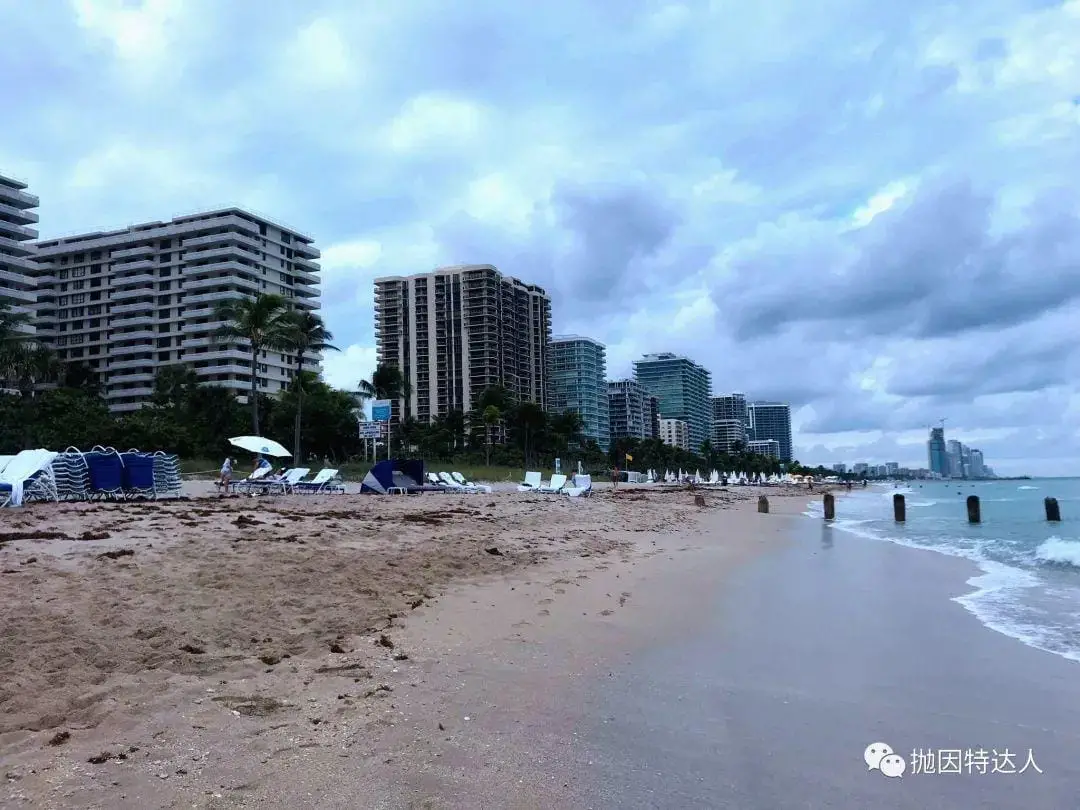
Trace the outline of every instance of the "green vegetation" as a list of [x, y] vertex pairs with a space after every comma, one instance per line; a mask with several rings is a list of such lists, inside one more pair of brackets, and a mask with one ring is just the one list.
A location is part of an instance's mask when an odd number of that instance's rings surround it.
[[[226, 388], [200, 385], [195, 371], [181, 364], [160, 369], [149, 405], [124, 415], [109, 414], [96, 375], [82, 364], [60, 364], [50, 350], [16, 331], [21, 318], [0, 305], [0, 377], [8, 393], [0, 395], [0, 453], [11, 453], [27, 447], [88, 448], [97, 445], [170, 451], [190, 460], [183, 465], [186, 472], [217, 470], [224, 455], [234, 454], [226, 439], [252, 430], [278, 440], [292, 436], [296, 461], [312, 467], [328, 461], [355, 481], [369, 469], [373, 452], [385, 459], [386, 445], [375, 448], [358, 437], [356, 414], [365, 399], [397, 400], [408, 395], [408, 385], [396, 367], [381, 365], [355, 392], [336, 390], [309, 373], [297, 373], [290, 388], [273, 398], [256, 393], [245, 406]], [[707, 441], [699, 455], [676, 449], [657, 440], [618, 439], [608, 453], [582, 435], [582, 419], [574, 412], [552, 413], [531, 402], [517, 403], [505, 388], [496, 385], [479, 393], [471, 412], [452, 411], [425, 425], [409, 417], [392, 425], [389, 451], [396, 457], [423, 457], [432, 469], [458, 470], [470, 479], [521, 481], [525, 469], [550, 471], [558, 457], [564, 470], [577, 470], [578, 461], [591, 474], [606, 475], [611, 469], [731, 471], [766, 475], [783, 471], [779, 462], [738, 449], [731, 455], [715, 453]], [[262, 296], [246, 304], [231, 302], [220, 310], [232, 320], [218, 339], [251, 348], [253, 361], [264, 347], [296, 352], [299, 365], [307, 354], [330, 349], [332, 337], [316, 314], [293, 312], [276, 296]], [[788, 472], [804, 472], [795, 461], [785, 467]]]

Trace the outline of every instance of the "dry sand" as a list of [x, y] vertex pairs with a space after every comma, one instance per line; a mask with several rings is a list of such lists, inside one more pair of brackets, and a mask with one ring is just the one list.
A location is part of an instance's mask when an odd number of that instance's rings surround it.
[[44, 505], [5, 512], [0, 534], [3, 638], [0, 642], [0, 752], [6, 777], [0, 805], [36, 807], [571, 807], [572, 803], [574, 685], [598, 676], [606, 662], [656, 634], [687, 625], [724, 568], [783, 536], [784, 514], [800, 510], [809, 494], [769, 489], [774, 515], [756, 515], [754, 488], [705, 491], [705, 509], [685, 490], [627, 487], [576, 500], [510, 493], [392, 498], [352, 496], [197, 499], [159, 503]]

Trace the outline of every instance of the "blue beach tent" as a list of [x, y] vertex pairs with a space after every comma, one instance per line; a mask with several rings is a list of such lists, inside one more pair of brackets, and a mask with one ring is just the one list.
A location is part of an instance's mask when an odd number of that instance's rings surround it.
[[386, 494], [391, 488], [400, 488], [411, 494], [427, 491], [423, 483], [425, 479], [425, 465], [423, 460], [405, 460], [391, 459], [379, 462], [372, 468], [362, 481], [361, 492], [366, 493]]

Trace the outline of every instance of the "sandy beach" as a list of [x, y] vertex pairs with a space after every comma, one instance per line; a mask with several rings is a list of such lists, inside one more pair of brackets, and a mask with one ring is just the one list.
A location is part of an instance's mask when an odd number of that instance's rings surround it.
[[573, 738], [575, 693], [605, 667], [662, 634], [690, 632], [720, 574], [783, 540], [807, 494], [769, 490], [774, 514], [757, 515], [754, 488], [706, 491], [704, 509], [688, 491], [639, 487], [573, 500], [509, 493], [388, 498], [361, 496], [194, 499], [160, 503], [40, 505], [7, 513], [0, 535], [3, 635], [0, 645], [0, 754], [5, 764], [4, 807], [580, 807]]

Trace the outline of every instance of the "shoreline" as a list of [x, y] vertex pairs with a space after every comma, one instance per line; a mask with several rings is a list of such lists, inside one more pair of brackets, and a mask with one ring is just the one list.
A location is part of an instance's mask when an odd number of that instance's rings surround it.
[[[710, 509], [698, 509], [685, 490], [601, 492], [582, 504], [530, 496], [441, 496], [431, 499], [211, 499], [144, 505], [51, 505], [13, 514], [14, 538], [50, 531], [49, 539], [5, 539], [0, 556], [8, 576], [4, 610], [11, 629], [2, 649], [6, 725], [0, 735], [7, 771], [6, 804], [61, 807], [300, 806], [357, 806], [357, 796], [393, 795], [361, 806], [400, 807], [402, 773], [413, 774], [416, 797], [446, 794], [454, 782], [406, 765], [379, 770], [441, 741], [446, 763], [469, 757], [460, 739], [445, 740], [437, 722], [410, 726], [406, 708], [451, 706], [468, 693], [452, 682], [452, 669], [466, 670], [478, 660], [516, 672], [547, 663], [560, 644], [563, 664], [592, 657], [606, 636], [612, 651], [642, 636], [648, 578], [701, 545], [705, 516], [752, 516], [757, 490], [704, 490]], [[508, 630], [535, 632], [540, 619], [553, 622], [544, 641], [533, 639], [532, 658], [513, 664], [484, 654], [509, 642], [528, 649], [529, 642], [506, 636], [510, 604], [520, 611]], [[732, 531], [732, 548], [752, 555], [758, 546]], [[645, 573], [626, 597], [620, 587], [639, 564]], [[577, 618], [577, 599], [587, 593], [586, 617]], [[765, 491], [776, 504], [787, 499], [777, 488]], [[619, 626], [620, 612], [635, 625]], [[498, 619], [485, 629], [482, 616]], [[651, 610], [664, 613], [662, 599]]]

